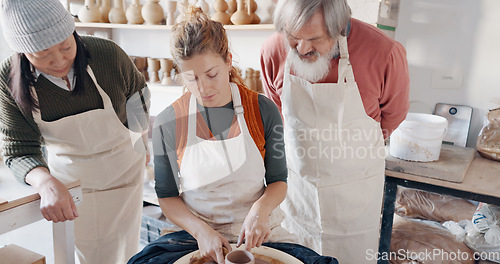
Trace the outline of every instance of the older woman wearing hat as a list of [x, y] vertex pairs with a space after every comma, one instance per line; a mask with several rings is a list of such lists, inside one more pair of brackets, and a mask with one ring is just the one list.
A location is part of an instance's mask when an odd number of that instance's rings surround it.
[[[111, 41], [92, 37], [80, 37], [75, 31], [74, 20], [58, 0], [0, 0], [0, 19], [5, 39], [15, 53], [0, 65], [0, 130], [2, 136], [4, 161], [15, 176], [35, 188], [41, 197], [41, 211], [46, 220], [55, 222], [75, 220], [75, 240], [76, 250], [80, 263], [123, 263], [137, 251], [139, 242], [142, 199], [142, 174], [145, 168], [147, 149], [142, 139], [148, 126], [149, 91], [144, 79], [125, 52]], [[82, 204], [77, 210], [70, 194], [61, 182], [80, 178], [84, 194]], [[42, 152], [42, 143], [46, 149], [46, 156]]]

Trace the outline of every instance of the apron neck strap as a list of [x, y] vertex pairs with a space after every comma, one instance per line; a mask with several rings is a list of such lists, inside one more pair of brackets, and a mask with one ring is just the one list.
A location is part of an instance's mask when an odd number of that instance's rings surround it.
[[[233, 104], [234, 111], [238, 121], [238, 123], [242, 129], [246, 129], [246, 124], [244, 121], [244, 109], [241, 102], [241, 98], [238, 86], [234, 83], [230, 82], [230, 86]], [[188, 144], [191, 139], [195, 140], [196, 130], [196, 120], [198, 111], [197, 110], [197, 102], [195, 96], [191, 93], [188, 114], [189, 112], [188, 119]]]
[[343, 59], [349, 59], [348, 47], [347, 42], [347, 38], [343, 36], [341, 36], [340, 38], [339, 36], [338, 42], [340, 54], [340, 58]]
[[238, 86], [234, 83], [230, 83], [230, 87], [233, 101], [233, 107], [237, 116], [240, 115], [241, 115], [245, 112], [244, 111], [241, 101], [241, 97], [240, 95]]
[[103, 103], [105, 107], [109, 107], [112, 106], [111, 100], [110, 99], [98, 83], [92, 69], [91, 69], [90, 65], [87, 65], [87, 69], [86, 70], [89, 75], [94, 83], [99, 93], [103, 99]]
[[337, 83], [341, 83], [346, 82], [351, 83], [355, 82], [354, 76], [351, 63], [350, 62], [348, 50], [347, 37], [343, 36], [341, 36], [338, 40], [340, 55], [338, 70], [338, 78]]
[[[94, 74], [89, 64], [87, 66], [86, 70], [89, 75], [94, 83], [103, 101], [104, 108], [107, 108], [112, 107], [112, 103], [109, 97], [102, 89], [98, 83]], [[38, 102], [38, 98], [35, 87], [34, 86], [30, 86], [31, 94], [34, 100]], [[34, 111], [32, 112], [33, 116], [35, 119], [40, 119], [41, 121], [41, 115], [40, 110], [38, 111]]]

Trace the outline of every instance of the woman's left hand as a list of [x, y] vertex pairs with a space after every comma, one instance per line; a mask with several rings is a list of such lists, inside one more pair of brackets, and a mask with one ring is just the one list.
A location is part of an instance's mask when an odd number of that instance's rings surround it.
[[257, 212], [250, 211], [246, 217], [244, 222], [238, 239], [237, 246], [238, 248], [243, 242], [245, 239], [245, 249], [248, 251], [254, 247], [260, 247], [267, 239], [271, 232], [269, 216], [267, 215], [261, 215]]

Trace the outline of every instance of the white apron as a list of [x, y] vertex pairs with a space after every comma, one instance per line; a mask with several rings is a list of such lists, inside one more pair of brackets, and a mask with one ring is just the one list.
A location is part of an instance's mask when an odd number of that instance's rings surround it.
[[[191, 95], [189, 109], [187, 144], [180, 168], [180, 183], [181, 197], [189, 209], [198, 217], [206, 222], [231, 242], [236, 242], [241, 230], [242, 225], [253, 203], [261, 197], [265, 189], [265, 168], [262, 156], [249, 132], [244, 116], [239, 90], [235, 83], [230, 83], [234, 107], [241, 133], [235, 137], [222, 140], [207, 140], [199, 138], [196, 134], [196, 127], [197, 107], [195, 97]], [[268, 241], [282, 241], [290, 238], [290, 234], [280, 226], [284, 216], [280, 209], [276, 208], [271, 214], [270, 218], [272, 231]]]
[[[80, 263], [96, 264], [113, 263], [126, 263], [138, 250], [140, 234], [140, 225], [142, 213], [142, 174], [145, 168], [145, 155], [134, 151], [131, 141], [131, 137], [138, 138], [138, 133], [131, 132], [122, 124], [113, 108], [111, 100], [98, 84], [90, 67], [86, 69], [96, 86], [103, 101], [104, 109], [96, 109], [62, 118], [51, 122], [42, 121], [40, 112], [33, 111], [34, 120], [38, 125], [46, 143], [48, 155], [48, 164], [52, 175], [59, 179], [81, 179], [83, 191], [83, 203], [78, 208], [79, 217], [75, 221], [75, 244], [77, 256]], [[35, 98], [37, 92], [32, 88]]]
[[288, 190], [287, 197], [281, 207], [287, 216], [283, 224], [288, 231], [297, 234], [302, 243], [321, 254], [336, 257], [340, 263], [376, 263], [367, 261], [367, 250], [378, 252], [379, 229], [384, 183], [385, 156], [383, 138], [379, 123], [366, 115], [349, 60], [346, 37], [339, 39], [341, 55], [339, 63], [338, 82], [312, 84], [305, 80], [290, 74], [290, 59], [286, 63], [282, 97], [286, 152], [289, 171]]

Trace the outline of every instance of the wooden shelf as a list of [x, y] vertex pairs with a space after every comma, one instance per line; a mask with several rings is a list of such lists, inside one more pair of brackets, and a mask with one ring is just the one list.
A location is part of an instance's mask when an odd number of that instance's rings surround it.
[[[165, 30], [170, 31], [173, 26], [162, 25], [128, 24], [101, 23], [90, 23], [76, 22], [76, 28], [95, 29], [95, 30], [102, 29], [124, 29], [145, 30]], [[248, 30], [274, 30], [274, 24], [250, 24], [248, 25], [226, 25], [224, 26], [226, 30], [233, 30], [237, 31]]]

